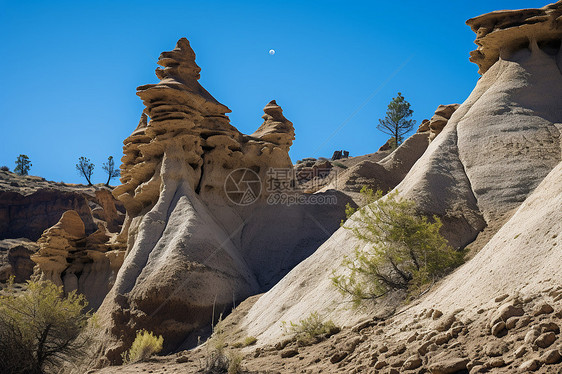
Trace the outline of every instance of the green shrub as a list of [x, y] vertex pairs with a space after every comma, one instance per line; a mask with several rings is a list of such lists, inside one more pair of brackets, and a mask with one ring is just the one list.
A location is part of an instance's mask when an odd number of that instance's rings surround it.
[[299, 343], [306, 345], [315, 343], [322, 335], [333, 334], [339, 330], [334, 323], [330, 320], [324, 323], [323, 320], [317, 312], [313, 312], [307, 317], [296, 323], [290, 322], [287, 326], [287, 322], [282, 322], [284, 330], [289, 334]]
[[123, 362], [127, 364], [146, 360], [161, 351], [163, 347], [163, 337], [154, 335], [153, 333], [145, 330], [137, 331], [136, 337], [130, 349], [122, 354]]
[[25, 289], [16, 291], [12, 284], [14, 278], [0, 296], [0, 373], [34, 373], [52, 372], [63, 363], [81, 358], [86, 351], [90, 342], [89, 337], [85, 334], [80, 335], [87, 326], [93, 320], [90, 313], [82, 313], [87, 304], [84, 296], [73, 291], [64, 297], [63, 289], [50, 282], [42, 281], [37, 282], [29, 281]]
[[233, 344], [233, 347], [236, 348], [240, 348], [249, 346], [253, 345], [257, 342], [257, 338], [256, 338], [252, 336], [247, 336], [241, 341], [239, 341]]
[[231, 352], [229, 355], [228, 360], [229, 361], [228, 368], [228, 374], [238, 374], [242, 373], [242, 357], [243, 356], [238, 353]]
[[9, 171], [9, 167], [5, 166], [1, 166], [0, 169], [0, 170], [5, 171]]
[[244, 346], [249, 346], [253, 345], [257, 342], [257, 338], [256, 338], [253, 336], [249, 336], [245, 338], [243, 342], [244, 344]]
[[338, 276], [334, 270], [332, 277], [333, 284], [343, 295], [351, 295], [355, 307], [365, 300], [375, 300], [394, 290], [405, 290], [413, 294], [424, 285], [444, 275], [463, 262], [464, 251], [455, 251], [439, 233], [442, 223], [435, 215], [431, 221], [417, 212], [415, 203], [398, 197], [397, 192], [391, 192], [382, 200], [382, 191], [375, 192], [364, 187], [361, 191], [366, 205], [357, 210], [347, 206], [346, 211], [350, 224], [344, 227], [350, 230], [356, 238], [369, 244], [367, 251], [356, 249], [352, 256], [344, 258], [342, 265], [348, 271]]
[[344, 164], [340, 162], [336, 161], [332, 162], [332, 165], [335, 166], [345, 169], [346, 169], [349, 167]]

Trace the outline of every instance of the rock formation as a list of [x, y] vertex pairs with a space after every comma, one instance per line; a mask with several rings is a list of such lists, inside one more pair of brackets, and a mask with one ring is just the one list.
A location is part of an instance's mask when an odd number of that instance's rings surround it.
[[562, 33], [560, 26], [560, 1], [538, 9], [508, 10], [496, 11], [470, 19], [466, 22], [477, 35], [475, 42], [479, 47], [470, 54], [470, 60], [478, 65], [480, 74], [484, 74], [499, 60], [510, 60], [513, 55], [524, 49], [540, 47], [546, 53], [553, 55], [559, 52]]
[[330, 184], [325, 189], [333, 188], [344, 191], [355, 192], [359, 192], [364, 185], [375, 190], [380, 189], [386, 192], [392, 189], [401, 182], [410, 169], [418, 159], [425, 151], [428, 145], [428, 133], [416, 133], [408, 139], [389, 155], [383, 159], [377, 162], [366, 160], [359, 163], [344, 171]]
[[[453, 312], [458, 308], [465, 308], [465, 318], [475, 319], [478, 304], [502, 294], [530, 294], [561, 285], [554, 275], [562, 272], [559, 245], [561, 219], [559, 178], [562, 153], [560, 138], [562, 118], [562, 76], [560, 66], [560, 38], [562, 26], [556, 19], [562, 14], [562, 1], [540, 9], [496, 12], [467, 21], [478, 33], [479, 52], [471, 57], [480, 67], [483, 74], [469, 98], [454, 112], [441, 132], [396, 188], [402, 196], [416, 202], [422, 212], [441, 217], [443, 223], [442, 232], [454, 247], [463, 247], [472, 242], [485, 227], [508, 221], [475, 257], [445, 280], [432, 294], [424, 296], [419, 308], [415, 306], [405, 314], [412, 316], [430, 305], [446, 312]], [[348, 230], [340, 229], [311, 256], [296, 267], [271, 290], [261, 296], [238, 327], [265, 344], [279, 340], [283, 333], [277, 321], [297, 321], [314, 310], [338, 324], [349, 325], [360, 319], [363, 315], [341, 306], [344, 301], [330, 283], [330, 272], [339, 266], [333, 261], [365, 245], [354, 238]], [[493, 53], [504, 49], [510, 53]]]
[[65, 292], [76, 291], [85, 295], [91, 308], [97, 309], [112, 286], [116, 275], [123, 261], [125, 250], [118, 246], [113, 246], [109, 243], [110, 235], [105, 226], [100, 224], [97, 231], [86, 236], [85, 226], [77, 212], [70, 210], [63, 214], [59, 222], [52, 227], [46, 230], [38, 241], [39, 250], [29, 258], [37, 264], [35, 272], [39, 280], [47, 280], [64, 287]]
[[431, 119], [426, 122], [422, 122], [417, 132], [421, 132], [430, 131], [429, 141], [431, 141], [441, 132], [448, 122], [454, 112], [459, 108], [460, 104], [451, 104], [447, 105], [439, 105], [437, 109]]
[[13, 173], [5, 171], [0, 171], [0, 239], [15, 238], [26, 238], [34, 241], [38, 239], [44, 231], [58, 222], [64, 212], [68, 210], [74, 210], [79, 214], [85, 225], [86, 233], [91, 233], [97, 230], [98, 223], [102, 221], [108, 223], [108, 229], [112, 232], [118, 232], [124, 217], [123, 213], [124, 209], [122, 205], [113, 198], [109, 190], [102, 188], [51, 182], [37, 176], [19, 176]]
[[14, 276], [14, 283], [22, 283], [30, 279], [33, 272], [33, 268], [35, 264], [30, 258], [31, 255], [36, 252], [38, 248], [36, 244], [28, 239], [5, 239], [0, 241], [0, 282], [5, 282], [12, 276]]
[[234, 303], [256, 293], [269, 289], [293, 267], [309, 255], [338, 228], [343, 215], [343, 206], [351, 200], [341, 193], [331, 192], [314, 195], [313, 199], [324, 203], [309, 204], [297, 202], [310, 198], [293, 189], [292, 165], [288, 152], [294, 138], [293, 124], [284, 117], [281, 107], [273, 100], [264, 109], [263, 123], [253, 135], [242, 134], [228, 122], [228, 108], [215, 100], [198, 82], [200, 69], [195, 62], [195, 55], [186, 38], [181, 38], [173, 51], [160, 54], [156, 74], [161, 82], [138, 87], [138, 95], [146, 106], [138, 127], [124, 142], [121, 175], [122, 184], [112, 192], [126, 206], [127, 216], [119, 240], [127, 243], [127, 255], [113, 288], [100, 309], [108, 333], [114, 338], [105, 342], [103, 349], [110, 362], [121, 362], [120, 353], [130, 345], [137, 329], [146, 328], [164, 336], [165, 349], [193, 345], [217, 317]]

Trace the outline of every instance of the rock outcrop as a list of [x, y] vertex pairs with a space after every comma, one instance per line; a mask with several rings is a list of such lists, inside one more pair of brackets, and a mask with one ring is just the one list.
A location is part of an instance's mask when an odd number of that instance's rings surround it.
[[113, 285], [117, 272], [122, 264], [125, 252], [124, 248], [110, 243], [110, 234], [104, 225], [100, 224], [97, 231], [86, 236], [85, 226], [77, 212], [70, 210], [63, 214], [58, 223], [45, 231], [37, 242], [39, 249], [30, 258], [36, 264], [35, 273], [40, 280], [48, 280], [60, 286], [64, 286], [64, 292], [76, 291], [85, 295], [91, 308], [97, 309]]
[[[422, 306], [437, 305], [444, 311], [451, 312], [458, 308], [473, 308], [470, 313], [475, 313], [476, 305], [503, 293], [537, 292], [536, 284], [545, 289], [558, 284], [555, 275], [562, 272], [559, 250], [561, 191], [554, 181], [560, 178], [562, 111], [562, 75], [560, 69], [560, 44], [551, 43], [550, 38], [560, 34], [562, 25], [551, 20], [562, 12], [562, 1], [538, 10], [497, 12], [468, 21], [473, 26], [484, 20], [494, 20], [489, 24], [495, 31], [486, 36], [492, 40], [497, 35], [498, 48], [504, 45], [511, 53], [492, 60], [469, 97], [451, 116], [446, 125], [396, 188], [401, 196], [415, 201], [422, 212], [440, 217], [443, 222], [442, 233], [454, 247], [464, 247], [473, 241], [482, 229], [513, 216], [475, 257], [446, 280], [431, 294], [423, 297]], [[348, 230], [340, 229], [311, 256], [295, 268], [271, 290], [263, 295], [250, 310], [240, 327], [265, 343], [277, 341], [283, 333], [277, 321], [297, 321], [314, 310], [340, 324], [350, 324], [361, 319], [361, 314], [340, 306], [344, 301], [330, 281], [331, 270], [340, 271], [334, 260], [364, 247]], [[513, 36], [500, 27], [516, 27], [517, 36], [531, 42], [527, 44], [513, 44]], [[530, 19], [527, 15], [548, 13], [548, 17]], [[524, 25], [516, 24], [520, 19], [528, 19]], [[412, 308], [412, 313], [419, 312], [419, 308]]]
[[68, 210], [74, 210], [79, 214], [85, 225], [86, 232], [91, 233], [97, 230], [98, 223], [102, 221], [107, 222], [110, 232], [118, 232], [124, 217], [124, 207], [112, 197], [111, 192], [105, 188], [51, 182], [37, 176], [19, 176], [13, 173], [5, 171], [0, 171], [0, 239], [17, 238], [26, 238], [34, 241], [38, 239], [44, 231], [58, 222], [64, 212]]
[[479, 47], [470, 54], [470, 60], [479, 66], [479, 73], [483, 74], [499, 60], [510, 60], [513, 55], [524, 49], [534, 48], [535, 44], [547, 53], [555, 55], [559, 52], [562, 35], [560, 1], [538, 9], [509, 10], [495, 11], [470, 19], [466, 22], [477, 35], [475, 42]]
[[181, 38], [173, 51], [160, 54], [156, 74], [161, 82], [138, 87], [138, 94], [146, 106], [138, 127], [124, 142], [124, 154], [121, 170], [122, 184], [112, 192], [126, 206], [127, 216], [119, 240], [127, 243], [128, 252], [113, 288], [100, 309], [107, 332], [114, 338], [106, 340], [103, 350], [110, 362], [121, 362], [120, 353], [130, 345], [137, 329], [146, 328], [164, 336], [165, 349], [194, 345], [220, 313], [227, 312], [232, 304], [271, 287], [298, 263], [308, 256], [338, 228], [348, 196], [336, 192], [308, 195], [293, 190], [293, 168], [288, 152], [294, 138], [293, 124], [284, 117], [281, 107], [273, 100], [264, 109], [263, 123], [253, 135], [242, 134], [230, 124], [226, 113], [231, 111], [212, 97], [198, 82], [200, 69], [187, 39]]
[[429, 141], [432, 141], [443, 129], [447, 124], [449, 120], [455, 111], [459, 108], [460, 104], [451, 104], [447, 105], [439, 105], [433, 116], [431, 118], [426, 124], [422, 123], [418, 132], [430, 131]]
[[429, 143], [429, 132], [419, 132], [414, 134], [403, 142], [400, 146], [380, 161], [365, 160], [341, 172], [323, 190], [336, 189], [346, 192], [359, 192], [364, 185], [375, 190], [380, 189], [385, 192], [387, 192], [397, 186], [407, 174], [410, 169], [426, 150]]
[[430, 120], [424, 120], [415, 134], [408, 138], [397, 148], [393, 150], [393, 138], [389, 139], [377, 152], [381, 154], [388, 152], [387, 156], [378, 160], [370, 159], [363, 160], [340, 172], [336, 175], [330, 175], [331, 179], [321, 190], [334, 189], [341, 190], [354, 196], [364, 185], [375, 190], [380, 189], [386, 192], [397, 186], [404, 178], [418, 159], [424, 154], [430, 142], [434, 140], [447, 124], [451, 116], [459, 106], [459, 104], [439, 105], [439, 106]]
[[28, 239], [5, 239], [0, 241], [0, 282], [7, 282], [13, 275], [15, 283], [22, 283], [30, 279], [33, 272], [33, 268], [35, 264], [30, 258], [31, 255], [37, 251], [38, 247], [36, 244]]

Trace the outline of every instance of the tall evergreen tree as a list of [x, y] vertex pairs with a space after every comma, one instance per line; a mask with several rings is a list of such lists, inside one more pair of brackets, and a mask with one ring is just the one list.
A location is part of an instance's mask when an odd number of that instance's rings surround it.
[[406, 101], [399, 91], [398, 96], [392, 99], [388, 106], [385, 118], [383, 119], [379, 119], [379, 123], [376, 128], [395, 139], [394, 144], [396, 148], [399, 145], [403, 142], [404, 135], [411, 131], [416, 121], [412, 119], [408, 119], [412, 116], [413, 112], [410, 108], [410, 103]]
[[28, 175], [29, 170], [32, 165], [30, 161], [28, 156], [23, 154], [20, 154], [17, 158], [16, 163], [15, 161], [16, 166], [14, 170], [15, 173], [19, 175]]

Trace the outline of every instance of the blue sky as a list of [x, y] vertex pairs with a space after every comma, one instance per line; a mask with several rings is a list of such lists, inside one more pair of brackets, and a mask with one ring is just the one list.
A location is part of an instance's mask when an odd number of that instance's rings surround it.
[[[494, 10], [540, 7], [548, 3], [543, 1], [382, 1], [54, 1], [0, 1], [0, 69], [3, 74], [0, 95], [0, 118], [2, 137], [0, 164], [13, 168], [17, 154], [28, 154], [33, 164], [31, 173], [53, 181], [82, 182], [74, 166], [80, 156], [89, 157], [96, 165], [93, 181], [97, 183], [106, 181], [100, 166], [110, 154], [120, 160], [122, 142], [137, 126], [143, 105], [135, 94], [137, 85], [158, 82], [154, 72], [160, 52], [173, 49], [179, 37], [188, 37], [197, 55], [197, 62], [202, 69], [200, 83], [216, 98], [231, 109], [231, 123], [244, 133], [252, 133], [261, 123], [262, 108], [275, 98], [295, 127], [296, 139], [290, 152], [293, 162], [304, 157], [330, 157], [335, 149], [347, 149], [352, 156], [375, 152], [388, 138], [376, 129], [377, 120], [384, 116], [388, 102], [400, 91], [411, 104], [417, 122], [430, 117], [438, 105], [465, 101], [478, 79], [477, 66], [468, 61], [469, 52], [474, 49], [474, 34], [465, 23], [466, 19]], [[274, 56], [267, 54], [271, 48], [277, 50]]]

